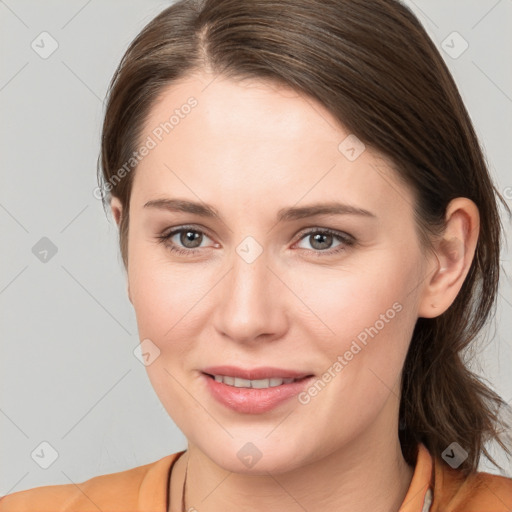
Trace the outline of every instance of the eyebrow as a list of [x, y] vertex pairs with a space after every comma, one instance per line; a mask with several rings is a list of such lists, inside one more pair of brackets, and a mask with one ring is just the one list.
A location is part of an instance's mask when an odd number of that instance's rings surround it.
[[[365, 209], [337, 202], [330, 202], [326, 203], [318, 203], [302, 207], [291, 207], [283, 208], [278, 211], [277, 218], [278, 222], [296, 220], [319, 215], [357, 215], [372, 218], [378, 218], [375, 214]], [[208, 204], [179, 199], [169, 199], [165, 198], [161, 199], [150, 200], [144, 204], [144, 208], [155, 208], [178, 212], [184, 212], [193, 214], [208, 218], [215, 218], [221, 221], [221, 216], [215, 208]]]

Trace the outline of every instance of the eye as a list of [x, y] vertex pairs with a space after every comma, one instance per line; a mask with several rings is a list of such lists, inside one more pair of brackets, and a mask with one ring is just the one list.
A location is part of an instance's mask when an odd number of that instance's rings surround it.
[[[300, 241], [307, 240], [313, 249], [315, 256], [330, 255], [339, 253], [345, 250], [349, 247], [355, 244], [355, 240], [351, 235], [326, 228], [315, 228], [314, 230], [310, 230], [302, 234]], [[333, 249], [331, 248], [334, 240], [338, 240], [340, 243]]]
[[[187, 256], [195, 255], [199, 251], [199, 247], [204, 238], [208, 238], [203, 231], [192, 226], [183, 226], [164, 234], [162, 234], [157, 237], [159, 241], [165, 245], [172, 252]], [[185, 248], [183, 249], [177, 244], [182, 244]], [[177, 240], [173, 241], [176, 236]]]

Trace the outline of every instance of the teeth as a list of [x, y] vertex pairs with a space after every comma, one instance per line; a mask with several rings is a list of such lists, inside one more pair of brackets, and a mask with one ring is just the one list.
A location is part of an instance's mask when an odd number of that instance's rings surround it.
[[228, 376], [214, 375], [214, 379], [219, 382], [236, 387], [252, 388], [261, 389], [278, 386], [284, 384], [290, 383], [298, 379], [290, 378], [278, 378], [262, 379], [252, 380]]

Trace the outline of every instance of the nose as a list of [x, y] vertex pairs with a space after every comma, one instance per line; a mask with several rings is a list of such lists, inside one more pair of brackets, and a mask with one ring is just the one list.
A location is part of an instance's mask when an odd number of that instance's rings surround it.
[[213, 319], [214, 325], [218, 332], [222, 335], [238, 342], [247, 344], [255, 341], [260, 342], [264, 339], [272, 340], [282, 337], [288, 327], [289, 319], [287, 315], [292, 306], [288, 304], [291, 293], [286, 287], [275, 269], [278, 265], [273, 264], [265, 250], [252, 261], [243, 253], [243, 246], [233, 253], [231, 266], [219, 283], [215, 294], [216, 302]]

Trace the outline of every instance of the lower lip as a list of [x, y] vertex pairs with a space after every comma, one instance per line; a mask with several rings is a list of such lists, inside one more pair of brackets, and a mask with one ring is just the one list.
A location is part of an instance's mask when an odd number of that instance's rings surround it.
[[242, 413], [257, 414], [269, 411], [285, 401], [299, 394], [312, 380], [313, 376], [289, 383], [263, 389], [234, 387], [217, 381], [213, 378], [203, 373], [203, 378], [206, 379], [206, 385], [214, 398], [227, 407], [237, 412]]

